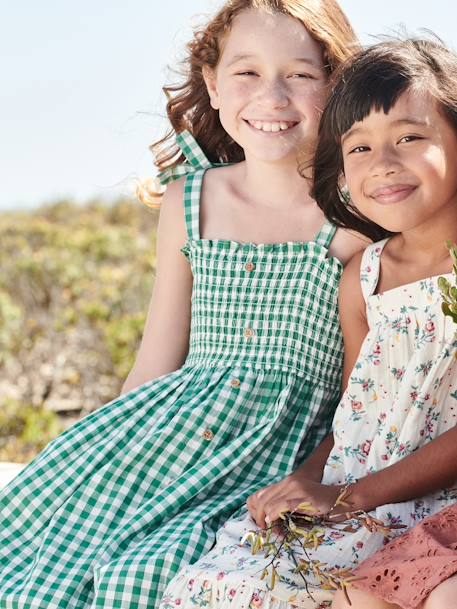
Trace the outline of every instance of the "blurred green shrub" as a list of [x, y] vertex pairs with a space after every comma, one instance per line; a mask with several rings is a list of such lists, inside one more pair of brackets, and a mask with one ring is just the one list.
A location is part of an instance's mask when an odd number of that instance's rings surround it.
[[54, 438], [63, 431], [63, 427], [56, 414], [47, 410], [43, 407], [36, 407], [13, 400], [5, 400], [0, 411], [0, 450], [1, 460], [16, 462], [28, 462]]
[[132, 366], [143, 328], [154, 277], [157, 214], [130, 200], [120, 200], [111, 205], [95, 200], [81, 206], [68, 201], [62, 201], [28, 212], [2, 212], [0, 218], [0, 459], [28, 460], [66, 425], [117, 396], [123, 381]]

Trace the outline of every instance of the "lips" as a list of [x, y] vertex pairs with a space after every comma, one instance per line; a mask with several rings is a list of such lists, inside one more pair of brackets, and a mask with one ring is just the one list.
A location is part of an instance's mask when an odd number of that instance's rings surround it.
[[410, 194], [416, 190], [417, 186], [410, 184], [393, 184], [395, 185], [382, 186], [377, 188], [371, 192], [369, 196], [373, 199], [382, 204], [391, 204], [400, 202], [407, 198]]

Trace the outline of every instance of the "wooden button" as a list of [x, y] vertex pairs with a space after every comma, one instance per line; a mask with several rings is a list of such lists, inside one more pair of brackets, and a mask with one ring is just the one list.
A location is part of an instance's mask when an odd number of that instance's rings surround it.
[[256, 267], [254, 263], [252, 262], [247, 262], [245, 266], [245, 270], [250, 273], [254, 271]]
[[251, 328], [247, 328], [246, 330], [245, 328], [244, 337], [247, 339], [251, 339], [254, 337], [255, 333], [253, 329]]
[[236, 378], [233, 378], [230, 383], [231, 387], [235, 388], [239, 388], [241, 384], [241, 383], [240, 379]]
[[210, 429], [206, 429], [203, 433], [203, 438], [208, 441], [210, 441], [214, 438], [214, 434]]

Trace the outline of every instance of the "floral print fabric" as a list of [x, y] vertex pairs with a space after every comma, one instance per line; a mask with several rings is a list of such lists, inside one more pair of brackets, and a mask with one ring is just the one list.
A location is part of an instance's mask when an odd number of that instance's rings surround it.
[[[361, 263], [361, 283], [366, 302], [369, 332], [363, 344], [345, 393], [337, 409], [333, 424], [335, 444], [326, 464], [323, 476], [323, 484], [341, 484], [352, 482], [397, 462], [455, 425], [457, 412], [457, 346], [454, 323], [443, 315], [437, 277], [421, 280], [376, 295], [384, 240], [367, 248]], [[318, 582], [307, 592], [292, 560], [283, 556], [276, 566], [282, 580], [271, 591], [269, 580], [260, 578], [269, 561], [261, 554], [252, 556], [249, 547], [240, 543], [244, 534], [256, 527], [247, 513], [229, 521], [219, 532], [216, 546], [210, 553], [176, 577], [169, 585], [160, 609], [176, 607], [215, 609], [283, 609], [295, 606], [312, 609], [331, 605], [331, 593], [318, 589]], [[324, 543], [315, 550], [308, 551], [310, 557], [333, 567], [354, 567], [381, 548], [385, 542], [383, 535], [360, 528], [355, 532], [324, 530]], [[449, 489], [442, 489], [432, 495], [403, 503], [380, 506], [371, 514], [385, 522], [404, 525], [409, 528], [455, 501], [455, 493]]]

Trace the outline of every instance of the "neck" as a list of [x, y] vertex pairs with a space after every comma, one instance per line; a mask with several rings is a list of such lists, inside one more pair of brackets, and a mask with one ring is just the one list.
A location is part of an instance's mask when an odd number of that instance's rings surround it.
[[442, 263], [448, 260], [451, 266], [449, 255], [446, 245], [446, 241], [457, 242], [457, 202], [455, 206], [451, 206], [438, 218], [429, 221], [423, 225], [402, 233], [398, 237], [398, 243], [403, 254], [404, 259], [413, 262], [419, 266], [431, 266]]
[[296, 159], [280, 162], [267, 162], [247, 159], [241, 166], [242, 176], [240, 183], [240, 191], [246, 193], [245, 198], [250, 201], [271, 207], [278, 207], [285, 208], [299, 205], [303, 206], [303, 202], [311, 199], [309, 195], [310, 181], [302, 177], [298, 171], [298, 164]]

